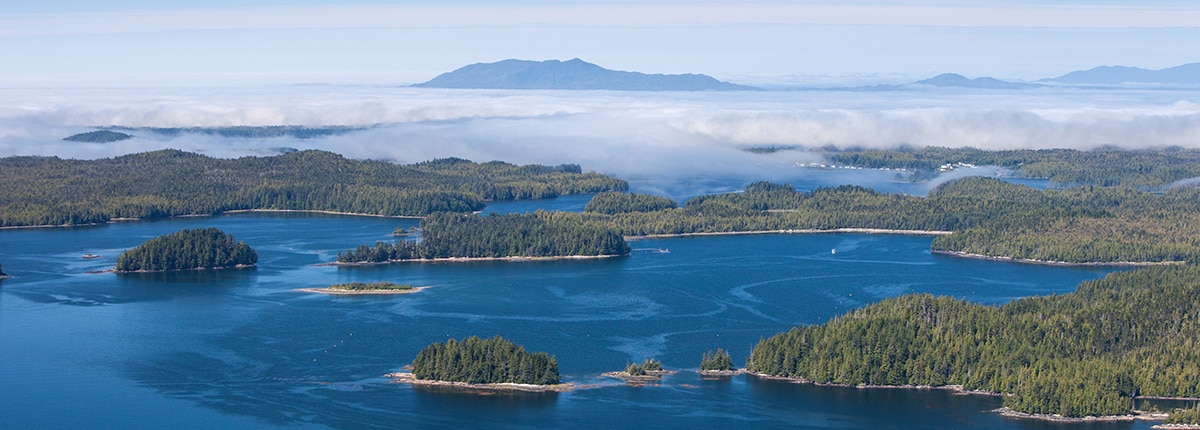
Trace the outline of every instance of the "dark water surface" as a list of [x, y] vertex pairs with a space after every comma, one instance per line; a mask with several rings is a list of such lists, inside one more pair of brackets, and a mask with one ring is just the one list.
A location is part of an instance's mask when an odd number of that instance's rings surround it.
[[[292, 214], [243, 214], [208, 218], [187, 218], [86, 227], [0, 231], [0, 261], [14, 278], [0, 282], [0, 428], [573, 428], [928, 428], [1039, 429], [1148, 428], [1148, 423], [1062, 425], [1007, 419], [987, 411], [1000, 406], [997, 398], [914, 390], [825, 388], [740, 377], [713, 382], [693, 374], [703, 352], [721, 347], [731, 351], [738, 366], [758, 339], [800, 324], [816, 324], [857, 307], [906, 293], [931, 292], [994, 305], [1022, 296], [1070, 292], [1078, 282], [1103, 276], [1108, 270], [1020, 265], [930, 255], [928, 237], [842, 234], [723, 236], [636, 241], [629, 257], [598, 260], [517, 263], [401, 264], [352, 268], [315, 266], [358, 244], [384, 240], [396, 225], [416, 225], [415, 220]], [[472, 335], [506, 337], [533, 350], [556, 354], [565, 380], [595, 386], [564, 394], [500, 394], [488, 396], [432, 392], [388, 382], [382, 375], [402, 368], [427, 344]], [[153, 237], [182, 229], [213, 226], [229, 232], [259, 251], [260, 265], [253, 269], [121, 276], [83, 272], [111, 268], [120, 252]], [[432, 287], [412, 295], [339, 297], [294, 291], [348, 281], [392, 281]], [[668, 367], [684, 370], [655, 386], [627, 387], [598, 375], [652, 356]], [[516, 202], [493, 205], [492, 211], [526, 211], [535, 207]], [[587, 201], [566, 199], [537, 205], [570, 208]], [[84, 252], [102, 255], [100, 259], [82, 260]]]

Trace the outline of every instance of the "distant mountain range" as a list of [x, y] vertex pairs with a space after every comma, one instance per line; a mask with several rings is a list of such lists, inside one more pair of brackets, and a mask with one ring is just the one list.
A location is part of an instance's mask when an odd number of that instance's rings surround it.
[[909, 85], [925, 85], [943, 87], [957, 87], [970, 88], [993, 89], [1021, 89], [1041, 87], [1042, 85], [1029, 83], [1004, 81], [989, 77], [983, 77], [971, 79], [958, 74], [950, 73], [944, 73], [931, 78], [915, 82]]
[[547, 61], [533, 61], [510, 59], [497, 62], [472, 64], [438, 76], [429, 81], [413, 85], [415, 87], [432, 88], [487, 89], [534, 89], [652, 91], [709, 91], [754, 90], [758, 88], [724, 82], [702, 74], [652, 74], [611, 70], [576, 58], [568, 61], [551, 60]]
[[1074, 71], [1058, 77], [1042, 79], [1041, 81], [1067, 84], [1116, 85], [1128, 83], [1159, 84], [1172, 84], [1193, 85], [1200, 84], [1200, 63], [1190, 63], [1178, 66], [1156, 70], [1123, 66], [1102, 66], [1083, 71]]

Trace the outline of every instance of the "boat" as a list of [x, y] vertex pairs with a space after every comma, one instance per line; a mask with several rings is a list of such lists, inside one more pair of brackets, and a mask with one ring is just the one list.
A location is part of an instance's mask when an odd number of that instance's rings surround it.
[[831, 250], [831, 254], [836, 254], [837, 250], [836, 252], [836, 248], [834, 248]]
[[85, 259], [96, 259], [101, 257], [101, 256], [97, 254], [87, 253], [83, 254], [82, 258]]

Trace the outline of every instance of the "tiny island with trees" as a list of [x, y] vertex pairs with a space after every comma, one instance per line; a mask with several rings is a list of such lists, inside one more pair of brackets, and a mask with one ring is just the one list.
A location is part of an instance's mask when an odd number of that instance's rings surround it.
[[235, 240], [233, 236], [214, 228], [185, 229], [178, 232], [151, 239], [139, 246], [124, 252], [118, 257], [114, 271], [119, 273], [173, 271], [246, 267], [256, 265], [258, 258], [257, 253], [246, 244]]
[[450, 339], [443, 343], [434, 343], [421, 350], [411, 364], [411, 373], [395, 373], [388, 375], [398, 380], [418, 385], [490, 390], [542, 391], [564, 391], [572, 389], [574, 384], [561, 384], [556, 358], [544, 352], [528, 352], [521, 346], [499, 336], [487, 340], [473, 336], [462, 340]]
[[392, 282], [373, 282], [367, 283], [354, 281], [349, 283], [337, 284], [331, 285], [325, 288], [302, 288], [297, 290], [304, 292], [329, 294], [334, 295], [380, 295], [405, 294], [419, 292], [427, 287], [419, 287], [408, 284], [400, 284]]

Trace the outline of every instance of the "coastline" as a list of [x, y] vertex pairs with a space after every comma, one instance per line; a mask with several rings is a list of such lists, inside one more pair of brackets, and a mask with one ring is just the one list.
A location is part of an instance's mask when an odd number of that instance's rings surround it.
[[426, 259], [413, 259], [391, 260], [379, 262], [354, 262], [350, 263], [338, 262], [322, 263], [316, 265], [318, 266], [364, 266], [399, 263], [455, 263], [492, 261], [521, 262], [547, 261], [566, 260], [597, 259], [621, 257], [625, 255], [574, 255], [569, 256], [530, 257], [524, 256], [500, 257], [446, 257]]
[[1148, 420], [1152, 421], [1165, 419], [1168, 415], [1164, 413], [1147, 413], [1135, 411], [1133, 414], [1077, 417], [1067, 417], [1056, 414], [1032, 414], [1014, 411], [1006, 407], [992, 410], [1004, 417], [1022, 419], [1028, 419], [1060, 423], [1114, 422], [1120, 422], [1140, 420]]
[[951, 251], [931, 250], [932, 254], [992, 261], [1042, 265], [1070, 267], [1074, 266], [1111, 267], [1143, 267], [1167, 265], [1182, 265], [1187, 263], [1183, 261], [1143, 262], [1122, 261], [1116, 262], [1070, 262], [1043, 260], [1009, 257], [990, 256], [959, 251]]
[[409, 294], [418, 292], [430, 287], [427, 286], [415, 286], [408, 289], [398, 289], [388, 290], [384, 289], [372, 290], [341, 290], [326, 288], [299, 288], [294, 290], [299, 292], [314, 293], [333, 295], [386, 295]]
[[333, 211], [317, 210], [302, 210], [280, 209], [244, 209], [240, 210], [233, 210], [221, 212], [219, 214], [247, 213], [260, 212], [279, 212], [286, 213], [290, 212], [299, 213], [314, 213], [338, 215], [358, 216], [382, 218], [409, 219], [421, 219], [424, 217], [418, 216], [395, 216], [372, 214]]
[[948, 235], [954, 232], [935, 230], [910, 230], [863, 228], [838, 228], [836, 229], [798, 229], [764, 230], [721, 232], [708, 232], [638, 235], [624, 237], [628, 241], [632, 241], [648, 239], [705, 236], [740, 235], [767, 234], [819, 234], [842, 233], [877, 234], [887, 234], [929, 236]]
[[1162, 430], [1191, 430], [1200, 429], [1200, 424], [1181, 424], [1173, 423], [1171, 424], [1158, 424], [1150, 427], [1151, 429]]
[[[927, 385], [880, 385], [856, 384], [819, 383], [803, 378], [778, 376], [746, 371], [744, 373], [763, 380], [771, 380], [825, 387], [856, 388], [861, 389], [904, 389], [927, 390], [944, 390], [963, 395], [983, 395], [999, 397], [1009, 396], [1008, 394], [979, 390], [968, 390], [960, 385], [931, 386]], [[1002, 407], [991, 411], [1008, 418], [1025, 419], [1053, 422], [1068, 423], [1103, 422], [1118, 422], [1140, 420], [1163, 420], [1168, 416], [1164, 413], [1149, 413], [1138, 411], [1125, 415], [1088, 416], [1084, 417], [1067, 417], [1055, 414], [1033, 414], [1014, 411], [1007, 407]], [[1172, 427], [1176, 428], [1190, 428], [1188, 427]]]
[[240, 265], [213, 267], [206, 267], [182, 269], [160, 270], [145, 270], [123, 271], [119, 271], [114, 268], [102, 271], [94, 271], [94, 273], [105, 273], [110, 272], [118, 274], [145, 273], [156, 273], [179, 272], [191, 271], [210, 270], [239, 269], [250, 268], [256, 267], [256, 264], [251, 264], [247, 265], [243, 264], [238, 264]]
[[395, 383], [407, 383], [415, 386], [434, 387], [442, 387], [458, 389], [465, 391], [488, 391], [493, 392], [497, 391], [543, 393], [552, 392], [556, 393], [574, 391], [578, 386], [574, 383], [563, 383], [552, 385], [543, 385], [508, 383], [476, 384], [461, 382], [416, 379], [415, 375], [410, 372], [396, 372], [383, 375], [391, 379]]
[[130, 217], [119, 217], [111, 218], [106, 222], [99, 222], [78, 224], [12, 226], [2, 226], [0, 230], [6, 230], [46, 228], [63, 228], [96, 226], [124, 222], [142, 221], [152, 219], [186, 218], [211, 217], [226, 214], [261, 212], [282, 212], [315, 213], [337, 215], [357, 216], [400, 219], [422, 219], [422, 216], [394, 216], [333, 211], [311, 210], [269, 209], [242, 209], [238, 210], [221, 211], [214, 213], [173, 215], [161, 217], [144, 218]]

